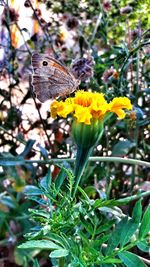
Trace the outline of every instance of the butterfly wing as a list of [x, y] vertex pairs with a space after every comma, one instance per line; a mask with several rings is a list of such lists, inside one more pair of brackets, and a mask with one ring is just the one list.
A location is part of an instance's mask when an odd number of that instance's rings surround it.
[[41, 102], [45, 102], [47, 99], [52, 98], [58, 96], [63, 96], [75, 91], [75, 90], [79, 83], [75, 78], [69, 71], [69, 70], [58, 61], [51, 57], [47, 55], [36, 53], [35, 52], [32, 56], [32, 63], [33, 69], [32, 82], [33, 88], [35, 92], [37, 97]]

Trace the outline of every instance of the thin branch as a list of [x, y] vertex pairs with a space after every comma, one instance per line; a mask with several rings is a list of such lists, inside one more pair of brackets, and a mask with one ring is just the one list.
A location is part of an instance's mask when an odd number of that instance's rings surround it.
[[[69, 162], [73, 162], [77, 159], [73, 158], [58, 158], [43, 160], [29, 160], [19, 159], [7, 158], [7, 160], [2, 158], [0, 160], [0, 164], [4, 166], [4, 165], [8, 164], [12, 165], [14, 164], [19, 165], [28, 163], [29, 164], [35, 163], [40, 164], [53, 164], [62, 163], [65, 161]], [[126, 165], [130, 164], [133, 165], [138, 165], [143, 166], [150, 167], [150, 163], [149, 162], [140, 160], [127, 158], [113, 157], [89, 157], [89, 161], [98, 162], [98, 161], [102, 162], [106, 162], [119, 163], [117, 164], [122, 163]]]
[[30, 6], [33, 12], [35, 17], [38, 22], [38, 23], [45, 35], [46, 39], [49, 43], [54, 54], [57, 59], [58, 57], [58, 56], [54, 48], [52, 39], [50, 34], [44, 29], [38, 16], [35, 11], [35, 10], [30, 0], [29, 0]]

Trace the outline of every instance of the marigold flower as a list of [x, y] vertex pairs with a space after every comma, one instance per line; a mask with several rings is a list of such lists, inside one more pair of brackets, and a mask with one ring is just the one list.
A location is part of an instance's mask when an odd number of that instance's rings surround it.
[[59, 101], [54, 101], [51, 106], [51, 115], [54, 119], [57, 115], [61, 117], [66, 118], [68, 114], [72, 113], [79, 123], [84, 123], [88, 125], [89, 125], [93, 122], [92, 121], [96, 119], [103, 120], [105, 116], [108, 112], [112, 112], [116, 114], [121, 119], [125, 117], [125, 113], [122, 109], [127, 109], [129, 110], [133, 108], [129, 99], [125, 97], [119, 97], [115, 98], [109, 103], [105, 100], [104, 95], [101, 93], [86, 92], [82, 90], [81, 91], [77, 91], [74, 98], [69, 98], [64, 101], [63, 103], [63, 101], [57, 102]]
[[132, 108], [132, 106], [130, 100], [126, 97], [118, 97], [114, 98], [109, 104], [110, 108], [110, 111], [116, 113], [119, 118], [122, 119], [125, 117], [125, 112], [121, 109], [126, 109], [131, 110]]
[[55, 101], [54, 101], [51, 106], [51, 116], [54, 118], [56, 118], [57, 115], [62, 117], [64, 118], [68, 117], [66, 116], [73, 111], [73, 105], [70, 104], [69, 101], [64, 101], [66, 102], [60, 101], [61, 102]]
[[95, 145], [99, 142], [104, 130], [104, 119], [107, 114], [112, 112], [116, 114], [121, 119], [125, 117], [125, 113], [123, 109], [131, 109], [132, 107], [129, 99], [125, 97], [120, 97], [114, 98], [109, 104], [101, 93], [86, 92], [82, 90], [76, 92], [75, 97], [66, 99], [65, 101], [61, 101], [59, 102], [55, 100], [51, 105], [51, 114], [54, 119], [57, 115], [66, 118], [69, 113], [75, 118], [72, 125], [72, 135], [77, 146], [77, 153], [74, 174], [75, 178], [75, 182], [73, 192], [73, 197], [75, 196], [77, 188], [84, 170], [84, 169], [93, 150]]

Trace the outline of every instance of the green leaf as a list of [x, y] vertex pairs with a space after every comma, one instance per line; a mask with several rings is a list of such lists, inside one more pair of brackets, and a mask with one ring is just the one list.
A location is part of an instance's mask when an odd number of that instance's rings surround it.
[[26, 143], [24, 150], [20, 155], [21, 156], [24, 158], [28, 155], [32, 148], [36, 140], [29, 139]]
[[120, 243], [122, 230], [125, 225], [126, 225], [128, 218], [126, 217], [122, 219], [117, 225], [114, 231], [113, 231], [111, 236], [109, 240], [108, 239], [108, 244], [106, 249], [106, 253], [108, 256], [110, 252], [111, 253], [118, 245]]
[[150, 245], [145, 239], [144, 241], [140, 241], [137, 245], [137, 247], [141, 250], [145, 252], [150, 252]]
[[138, 228], [139, 224], [140, 223], [134, 223], [136, 222], [132, 219], [129, 219], [131, 220], [127, 220], [129, 221], [123, 226], [120, 239], [120, 246], [122, 247], [129, 242], [129, 241]]
[[132, 218], [135, 222], [140, 223], [141, 218], [142, 214], [142, 210], [141, 199], [139, 199], [136, 203], [133, 210], [132, 214]]
[[101, 264], [101, 267], [115, 267], [117, 265], [111, 264]]
[[114, 145], [114, 146], [112, 150], [112, 156], [122, 156], [127, 155], [130, 150], [134, 147], [135, 147], [135, 143], [128, 140], [124, 140], [126, 141], [118, 141], [118, 143]]
[[8, 207], [9, 208], [16, 209], [17, 207], [18, 206], [16, 200], [15, 202], [15, 198], [8, 196], [4, 196], [6, 195], [2, 196], [1, 195], [0, 202], [0, 203]]
[[143, 217], [140, 228], [139, 233], [139, 238], [141, 238], [141, 239], [145, 237], [150, 230], [150, 206], [148, 206], [148, 207], [143, 216]]
[[101, 238], [98, 239], [93, 239], [95, 240], [91, 241], [91, 246], [93, 243], [94, 248], [95, 246], [99, 247], [109, 239], [110, 235], [111, 234], [105, 234], [99, 237]]
[[110, 258], [112, 257], [102, 260], [102, 263], [121, 263], [121, 260], [116, 258]]
[[119, 252], [118, 255], [119, 257], [125, 265], [125, 266], [130, 267], [147, 267], [140, 258], [136, 255], [130, 252], [125, 251], [123, 252]]
[[58, 245], [62, 246], [60, 247], [65, 247], [66, 245], [66, 240], [62, 237], [54, 233], [50, 233], [50, 231], [47, 235], [50, 240], [55, 241], [55, 243], [58, 243]]
[[30, 209], [29, 207], [28, 211], [29, 209], [29, 212], [38, 217], [40, 217], [47, 218], [49, 221], [50, 217], [50, 214], [42, 209], [43, 210]]
[[93, 208], [97, 209], [95, 208], [108, 207], [113, 207], [117, 205], [117, 201], [114, 199], [108, 200], [99, 199], [95, 200], [93, 207]]
[[53, 242], [46, 240], [30, 240], [32, 241], [28, 241], [18, 246], [19, 249], [42, 249], [40, 250], [44, 249], [46, 250], [57, 249], [61, 248], [61, 247], [57, 245]]
[[89, 201], [90, 200], [88, 196], [84, 190], [79, 186], [78, 185], [78, 189], [84, 198], [85, 200]]
[[24, 189], [24, 194], [27, 194], [25, 195], [29, 196], [32, 195], [30, 196], [35, 196], [43, 194], [42, 190], [40, 189], [36, 186], [30, 185], [26, 185]]
[[55, 250], [51, 252], [49, 256], [51, 257], [49, 258], [60, 258], [68, 256], [69, 252], [68, 250], [64, 249], [57, 249], [59, 250]]
[[48, 158], [48, 153], [46, 149], [39, 144], [37, 144], [37, 146], [40, 150], [41, 154], [46, 161]]
[[52, 182], [51, 171], [49, 167], [47, 175], [45, 177], [44, 176], [40, 182], [40, 186], [46, 190], [49, 191], [50, 190], [51, 180]]
[[83, 218], [80, 219], [81, 221], [82, 228], [83, 226], [89, 234], [92, 235], [94, 230], [92, 226], [89, 222], [90, 221], [87, 221]]
[[106, 231], [110, 229], [115, 222], [115, 220], [111, 220], [113, 221], [109, 221], [108, 224], [106, 221], [106, 223], [99, 226], [96, 230], [96, 234], [99, 234]]
[[67, 174], [64, 168], [62, 166], [62, 168], [58, 175], [57, 176], [56, 180], [55, 181], [55, 187], [58, 192], [61, 187], [67, 175]]
[[40, 267], [40, 266], [37, 259], [35, 259], [34, 262], [33, 267]]

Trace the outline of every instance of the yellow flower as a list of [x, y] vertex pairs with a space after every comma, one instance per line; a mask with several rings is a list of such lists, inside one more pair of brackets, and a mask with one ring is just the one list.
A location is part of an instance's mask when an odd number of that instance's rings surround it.
[[77, 121], [81, 123], [90, 124], [91, 124], [91, 121], [92, 115], [89, 108], [78, 105], [77, 106], [76, 104], [75, 109], [74, 117], [76, 117]]
[[119, 97], [115, 98], [109, 103], [105, 100], [104, 95], [101, 93], [86, 92], [82, 90], [76, 92], [75, 97], [66, 99], [63, 103], [63, 101], [57, 102], [59, 101], [54, 101], [51, 106], [51, 115], [54, 119], [57, 115], [61, 117], [66, 118], [68, 114], [72, 113], [75, 118], [76, 118], [77, 122], [82, 123], [89, 125], [93, 122], [92, 121], [96, 119], [103, 120], [105, 116], [108, 112], [112, 112], [117, 114], [117, 116], [121, 119], [125, 117], [125, 113], [122, 109], [132, 109], [132, 106], [129, 99], [125, 97]]
[[121, 109], [126, 109], [131, 110], [132, 108], [132, 106], [130, 100], [126, 97], [116, 97], [118, 98], [114, 98], [109, 104], [109, 107], [111, 112], [116, 113], [119, 118], [122, 119], [125, 117], [125, 112]]
[[51, 104], [51, 116], [54, 118], [56, 118], [57, 115], [61, 117], [66, 118], [68, 114], [72, 112], [73, 110], [73, 105], [68, 102], [70, 101], [64, 101], [66, 102], [60, 101], [61, 102], [55, 101]]
[[76, 92], [75, 97], [66, 99], [65, 101], [54, 101], [51, 106], [51, 115], [54, 119], [57, 115], [66, 118], [70, 113], [74, 118], [72, 126], [72, 135], [77, 146], [77, 153], [74, 173], [75, 177], [75, 182], [73, 192], [73, 197], [75, 196], [77, 188], [84, 170], [84, 169], [93, 150], [95, 145], [99, 142], [102, 136], [104, 129], [104, 119], [107, 114], [112, 112], [116, 114], [120, 119], [125, 117], [125, 113], [123, 109], [131, 109], [132, 107], [129, 99], [125, 97], [120, 97], [114, 98], [109, 104], [101, 93], [86, 92], [82, 90]]

